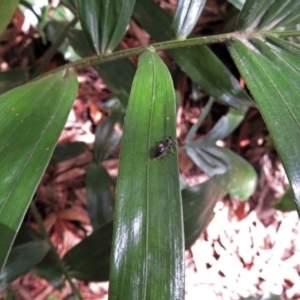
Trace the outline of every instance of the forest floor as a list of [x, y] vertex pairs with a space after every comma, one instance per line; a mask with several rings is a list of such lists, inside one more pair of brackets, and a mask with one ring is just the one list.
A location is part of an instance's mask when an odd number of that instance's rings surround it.
[[[242, 299], [252, 296], [263, 296], [267, 299], [276, 299], [273, 295], [277, 295], [278, 299], [300, 299], [300, 258], [299, 219], [296, 212], [281, 212], [271, 207], [271, 203], [285, 192], [288, 182], [283, 168], [273, 147], [266, 127], [258, 110], [250, 109], [240, 127], [224, 142], [226, 146], [242, 156], [253, 165], [258, 174], [259, 180], [256, 192], [248, 201], [242, 202], [227, 196], [217, 203], [209, 225], [190, 249], [186, 251], [186, 300], [211, 299]], [[87, 232], [92, 231], [87, 209], [85, 179], [86, 167], [92, 160], [92, 149], [95, 136], [94, 130], [96, 125], [106, 120], [109, 113], [104, 107], [104, 103], [112, 94], [94, 69], [88, 68], [77, 73], [80, 88], [67, 122], [59, 140], [59, 144], [74, 142], [85, 142], [89, 149], [79, 156], [54, 165], [49, 166], [35, 195], [34, 200], [43, 217], [44, 223], [52, 241], [61, 257], [70, 249], [83, 239], [82, 228]], [[181, 97], [177, 119], [177, 137], [179, 145], [183, 144], [186, 134], [191, 126], [196, 122], [208, 99], [205, 94], [195, 102], [191, 95], [191, 81], [185, 76], [176, 87]], [[47, 282], [31, 272], [17, 279], [11, 284], [10, 289], [16, 291], [17, 298], [26, 300], [63, 299], [71, 292], [69, 285], [59, 291]], [[222, 10], [227, 10], [228, 4], [217, 7], [217, 1], [207, 1], [207, 7], [198, 25], [198, 31], [206, 24], [211, 24], [206, 30], [216, 31], [222, 20]], [[182, 150], [179, 154], [179, 166], [181, 173], [190, 185], [197, 185], [208, 178], [196, 167]], [[107, 299], [108, 283], [75, 281], [84, 299]], [[133, 47], [150, 42], [150, 37], [132, 21], [122, 45], [126, 47]], [[217, 103], [196, 137], [203, 136], [229, 108]], [[118, 170], [118, 155], [103, 163], [110, 176], [116, 181]], [[0, 48], [0, 54], [8, 61], [12, 61], [17, 45], [13, 44]], [[175, 1], [162, 1], [166, 9], [173, 11]], [[24, 221], [36, 228], [29, 211]], [[163, 59], [169, 63], [169, 58], [162, 54]], [[61, 64], [54, 60], [54, 66]]]

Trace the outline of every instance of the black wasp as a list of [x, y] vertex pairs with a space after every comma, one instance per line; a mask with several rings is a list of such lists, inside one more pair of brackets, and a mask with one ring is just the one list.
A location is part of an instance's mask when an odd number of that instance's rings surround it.
[[152, 158], [155, 159], [160, 158], [158, 157], [163, 157], [168, 153], [166, 152], [171, 151], [173, 154], [173, 147], [176, 147], [176, 141], [170, 136], [164, 141], [162, 141], [157, 144], [154, 148]]

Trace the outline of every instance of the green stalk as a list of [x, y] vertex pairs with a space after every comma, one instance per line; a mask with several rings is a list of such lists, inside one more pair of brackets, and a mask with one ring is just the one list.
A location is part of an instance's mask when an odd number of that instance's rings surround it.
[[211, 44], [216, 43], [222, 43], [233, 38], [247, 38], [256, 37], [260, 38], [269, 37], [275, 37], [300, 36], [300, 31], [290, 31], [288, 32], [250, 32], [252, 33], [244, 32], [236, 32], [217, 35], [210, 36], [206, 37], [200, 37], [187, 39], [183, 41], [181, 40], [174, 40], [163, 42], [154, 43], [146, 46], [139, 47], [117, 51], [113, 53], [109, 53], [97, 56], [93, 56], [82, 59], [75, 62], [69, 63], [45, 74], [49, 75], [49, 74], [53, 73], [58, 72], [64, 69], [69, 68], [77, 70], [96, 65], [107, 62], [113, 61], [124, 58], [132, 56], [137, 56], [141, 54], [145, 49], [151, 46], [157, 51], [173, 49]]
[[69, 283], [72, 289], [74, 295], [76, 295], [77, 299], [82, 300], [84, 300], [83, 299], [79, 291], [73, 282], [71, 277], [66, 267], [62, 261], [57, 253], [55, 248], [52, 243], [44, 226], [43, 222], [37, 209], [33, 201], [32, 201], [30, 205], [31, 210], [35, 220], [37, 223], [39, 227], [40, 232], [44, 239], [49, 243], [50, 247], [50, 251], [52, 251], [57, 262], [62, 272]]

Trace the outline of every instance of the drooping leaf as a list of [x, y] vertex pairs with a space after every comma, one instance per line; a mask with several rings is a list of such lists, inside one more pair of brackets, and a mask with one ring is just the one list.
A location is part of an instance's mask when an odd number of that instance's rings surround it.
[[112, 112], [108, 119], [101, 123], [97, 125], [95, 132], [94, 155], [95, 161], [102, 161], [108, 158], [116, 149], [119, 144], [121, 139], [121, 135], [114, 130], [114, 126], [119, 122], [124, 115], [123, 110], [121, 105], [118, 105], [118, 107], [112, 109]]
[[113, 244], [113, 249], [110, 270], [110, 299], [119, 299], [121, 294], [123, 299], [183, 299], [184, 293], [184, 248], [182, 214], [177, 155], [174, 147], [174, 156], [168, 149], [164, 158], [152, 159], [152, 148], [156, 146], [159, 141], [165, 141], [170, 136], [175, 138], [176, 109], [174, 89], [172, 80], [166, 67], [158, 56], [150, 50], [146, 50], [140, 57], [127, 109], [121, 148], [115, 212]]
[[[39, 276], [43, 278], [53, 285], [55, 288], [59, 289], [63, 287], [64, 283], [62, 271], [60, 266], [57, 261], [57, 257], [53, 257], [55, 256], [51, 248], [46, 255], [42, 259], [30, 269]], [[13, 249], [18, 246], [31, 242], [36, 241], [44, 241], [44, 238], [36, 231], [29, 226], [23, 223], [18, 233], [14, 242]], [[14, 256], [14, 262], [11, 256], [11, 264], [14, 265], [20, 262], [20, 258], [18, 256]]]
[[225, 174], [231, 179], [227, 181], [228, 185], [224, 187], [229, 194], [238, 199], [243, 200], [247, 200], [255, 191], [257, 183], [257, 175], [253, 167], [244, 159], [228, 149], [219, 147], [212, 145], [201, 145], [199, 140], [199, 142], [189, 145], [186, 149], [187, 153], [194, 163], [207, 174], [210, 176]]
[[179, 0], [177, 4], [176, 11], [173, 20], [172, 27], [175, 33], [176, 39], [184, 39], [191, 33], [199, 18], [205, 5], [206, 0]]
[[53, 164], [57, 164], [64, 161], [74, 158], [82, 154], [86, 151], [88, 150], [88, 148], [86, 144], [82, 142], [74, 142], [72, 143], [66, 143], [57, 145], [52, 155], [50, 163]]
[[219, 119], [218, 121], [205, 137], [201, 140], [201, 144], [205, 144], [214, 143], [219, 140], [221, 140], [225, 138], [233, 132], [240, 124], [244, 119], [245, 117], [245, 112], [230, 108], [227, 114]]
[[135, 1], [136, 0], [101, 1], [95, 0], [77, 0], [78, 13], [85, 37], [91, 49], [98, 55], [102, 53], [113, 51], [117, 46], [125, 32], [131, 16]]
[[5, 92], [26, 82], [28, 73], [28, 68], [14, 68], [16, 69], [12, 69], [5, 72], [1, 72], [0, 75], [0, 94], [1, 94]]
[[207, 181], [201, 184], [194, 187], [190, 187], [182, 190], [182, 196], [184, 216], [185, 244], [185, 248], [189, 249], [192, 245], [198, 238], [209, 222], [211, 218], [215, 205], [220, 198], [226, 194], [226, 188], [230, 181], [230, 177], [226, 174], [221, 175], [217, 175], [211, 178]]
[[278, 30], [281, 31], [284, 26], [286, 29], [291, 28], [300, 23], [300, 17], [299, 12], [300, 6], [300, 2], [296, 0], [284, 1], [280, 0], [266, 1], [255, 0], [251, 1], [247, 0], [244, 6], [237, 24], [237, 30], [242, 32], [247, 31], [248, 33], [252, 31], [274, 31]]
[[[230, 108], [227, 114], [221, 117], [214, 126], [205, 137], [199, 139], [197, 143], [202, 145], [207, 144], [215, 144], [216, 141], [223, 139], [232, 133], [240, 124], [243, 120], [245, 116], [246, 111], [237, 110], [233, 108]], [[210, 110], [212, 105], [213, 105], [213, 101], [210, 100], [206, 105], [204, 109], [201, 113], [197, 122], [191, 128], [186, 138], [187, 143], [190, 143], [194, 138], [198, 129]]]
[[14, 280], [20, 276], [26, 273], [34, 267], [38, 262], [42, 260], [50, 248], [49, 244], [45, 241], [32, 241], [34, 242], [29, 242], [16, 247], [12, 250], [5, 266], [0, 274], [0, 291], [4, 289]]
[[68, 71], [67, 73], [59, 72], [41, 79], [14, 89], [0, 96], [0, 132], [1, 140], [5, 141], [0, 147], [0, 180], [2, 183], [0, 189], [0, 232], [1, 236], [0, 259], [0, 267], [2, 268], [17, 232], [19, 228], [33, 195], [49, 161], [59, 136], [62, 130], [67, 118], [77, 91], [77, 82], [76, 78], [72, 72]]
[[49, 282], [49, 283], [57, 289], [62, 289], [65, 285], [65, 283], [61, 268], [61, 267], [57, 261], [57, 257], [55, 257], [56, 255], [50, 250], [39, 263], [35, 265], [32, 269], [32, 270], [35, 274]]
[[[249, 106], [255, 106], [254, 102], [240, 86], [238, 81], [229, 71], [225, 66], [209, 48], [205, 46], [180, 49], [168, 50], [167, 52], [177, 63], [180, 67], [193, 81], [199, 85], [209, 94], [221, 101], [229, 105], [238, 109], [244, 109]], [[174, 38], [171, 28], [171, 17], [156, 4], [151, 0], [137, 0], [133, 14], [134, 17], [141, 25], [157, 42], [169, 40]], [[152, 21], [155, 17], [155, 22]]]
[[83, 240], [66, 253], [63, 260], [67, 267], [72, 277], [85, 281], [108, 281], [109, 268], [109, 264], [111, 253], [111, 247], [113, 224], [114, 223], [110, 222], [109, 223], [101, 227], [96, 230], [89, 236]]
[[99, 163], [92, 163], [87, 167], [86, 182], [87, 195], [88, 209], [89, 214], [94, 230], [98, 228], [112, 220], [113, 218], [114, 198], [112, 194], [114, 183], [112, 179], [109, 175], [104, 167]]
[[299, 176], [300, 162], [298, 158], [300, 154], [300, 123], [299, 98], [300, 88], [299, 84], [300, 76], [300, 46], [279, 38], [276, 32], [280, 33], [284, 29], [293, 29], [295, 25], [300, 23], [300, 2], [296, 0], [286, 1], [262, 1], [254, 0], [245, 2], [237, 27], [240, 32], [228, 42], [228, 48], [239, 70], [246, 81], [247, 85], [256, 101], [268, 128], [278, 153], [281, 158], [295, 195], [298, 212], [300, 214], [300, 181]]
[[276, 200], [271, 206], [276, 209], [285, 212], [294, 211], [296, 208], [294, 198], [295, 200], [295, 197], [293, 191], [290, 186], [289, 186], [287, 190], [284, 195]]

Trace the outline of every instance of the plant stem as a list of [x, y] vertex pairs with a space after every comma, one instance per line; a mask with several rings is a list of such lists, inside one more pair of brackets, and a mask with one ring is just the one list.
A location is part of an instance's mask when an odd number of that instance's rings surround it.
[[190, 38], [185, 40], [174, 40], [163, 42], [154, 43], [146, 46], [139, 47], [117, 51], [112, 53], [108, 53], [97, 56], [96, 55], [81, 59], [75, 62], [69, 63], [45, 74], [46, 75], [64, 70], [64, 69], [69, 68], [77, 70], [107, 62], [113, 61], [124, 58], [132, 56], [137, 56], [141, 54], [146, 48], [151, 47], [155, 49], [155, 51], [175, 49], [187, 47], [198, 46], [210, 44], [215, 43], [222, 43], [234, 38], [247, 38], [247, 39], [256, 37], [261, 38], [267, 36], [267, 37], [296, 36], [300, 36], [300, 31], [291, 31], [287, 32], [267, 32], [236, 32], [216, 35], [204, 37]]
[[73, 282], [71, 277], [66, 267], [61, 259], [57, 253], [55, 248], [52, 243], [44, 226], [43, 222], [37, 209], [33, 201], [31, 201], [30, 207], [35, 220], [37, 223], [39, 227], [40, 232], [45, 240], [49, 243], [50, 247], [50, 251], [52, 251], [57, 262], [62, 272], [69, 283], [72, 289], [74, 295], [76, 295], [77, 299], [82, 300], [84, 300], [83, 299], [79, 291]]

